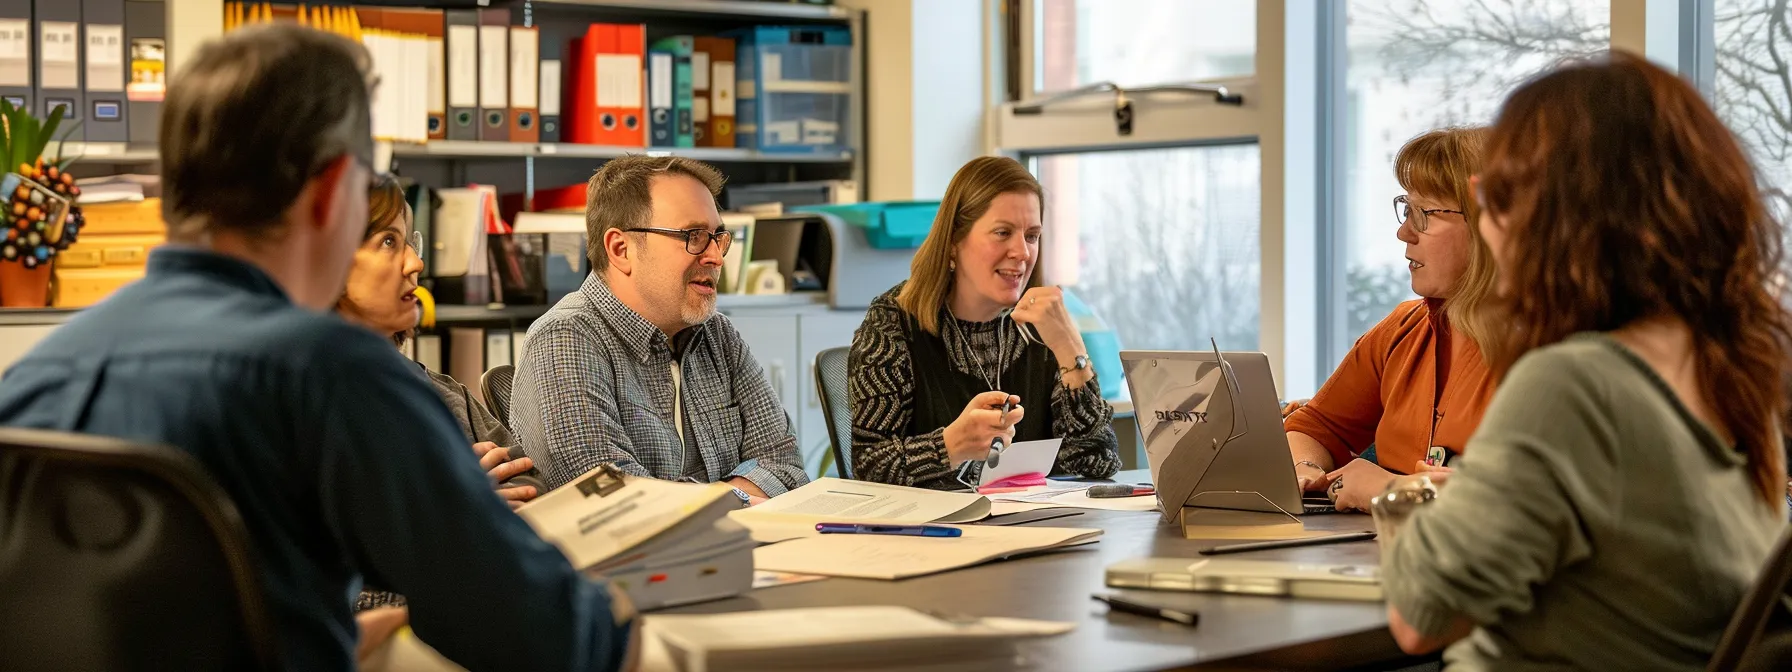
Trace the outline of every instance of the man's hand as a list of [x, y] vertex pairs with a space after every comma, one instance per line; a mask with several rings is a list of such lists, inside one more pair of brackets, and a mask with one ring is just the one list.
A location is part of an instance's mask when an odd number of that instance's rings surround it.
[[1343, 480], [1335, 501], [1336, 508], [1341, 511], [1353, 511], [1368, 512], [1371, 499], [1383, 492], [1396, 476], [1373, 462], [1359, 458], [1326, 475], [1325, 484], [1328, 489], [1335, 482]]
[[749, 505], [753, 505], [769, 499], [769, 496], [760, 488], [744, 477], [737, 476], [724, 481], [729, 485], [746, 493], [754, 499], [749, 499]]
[[[501, 447], [491, 442], [480, 442], [473, 444], [472, 448], [480, 460], [481, 468], [485, 469], [495, 485], [501, 486], [505, 481], [529, 471], [533, 465], [531, 458], [524, 457], [512, 460], [509, 455], [509, 448]], [[514, 487], [498, 487], [497, 492], [506, 502], [512, 510], [516, 510], [539, 494], [534, 486], [518, 486]]]

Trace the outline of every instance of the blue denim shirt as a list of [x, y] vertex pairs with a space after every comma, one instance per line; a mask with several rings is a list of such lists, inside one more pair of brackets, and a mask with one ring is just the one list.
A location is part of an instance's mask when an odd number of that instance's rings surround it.
[[471, 669], [617, 669], [624, 654], [628, 625], [614, 625], [607, 589], [582, 577], [496, 496], [454, 420], [437, 395], [388, 342], [339, 318], [297, 307], [258, 267], [197, 248], [164, 247], [151, 254], [146, 277], [55, 330], [0, 379], [0, 425], [85, 432], [173, 446], [195, 457], [233, 499], [250, 531], [284, 665], [299, 670], [352, 670], [357, 630], [350, 610], [363, 578], [408, 596], [414, 631], [448, 657]]

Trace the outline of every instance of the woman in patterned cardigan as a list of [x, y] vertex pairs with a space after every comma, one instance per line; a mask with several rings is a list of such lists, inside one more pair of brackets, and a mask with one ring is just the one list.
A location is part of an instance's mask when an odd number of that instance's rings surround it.
[[874, 300], [854, 339], [849, 360], [849, 393], [852, 416], [853, 472], [858, 479], [934, 489], [960, 489], [975, 484], [995, 438], [1005, 443], [1063, 438], [1054, 471], [1088, 477], [1111, 477], [1120, 467], [1111, 408], [1103, 399], [1083, 341], [1056, 287], [1040, 287], [1038, 266], [1043, 204], [1043, 188], [1017, 161], [1000, 157], [980, 157], [963, 166], [952, 179], [930, 233], [912, 261], [911, 278]]

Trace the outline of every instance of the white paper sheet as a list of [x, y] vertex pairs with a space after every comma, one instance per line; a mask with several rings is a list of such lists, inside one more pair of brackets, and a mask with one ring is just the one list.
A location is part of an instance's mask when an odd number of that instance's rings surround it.
[[1062, 439], [1017, 442], [1003, 450], [997, 467], [992, 468], [985, 465], [980, 478], [980, 485], [986, 485], [1014, 476], [1032, 473], [1049, 475], [1052, 471], [1062, 443]]
[[757, 514], [781, 514], [822, 517], [830, 521], [879, 521], [918, 523], [937, 522], [958, 523], [976, 521], [988, 515], [989, 501], [982, 496], [970, 493], [956, 493], [833, 478], [822, 478], [745, 511]]

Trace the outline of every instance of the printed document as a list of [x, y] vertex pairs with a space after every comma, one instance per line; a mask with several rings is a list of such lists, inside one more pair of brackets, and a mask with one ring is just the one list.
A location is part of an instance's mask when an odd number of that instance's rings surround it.
[[962, 527], [962, 536], [950, 538], [876, 534], [837, 534], [817, 535], [760, 547], [755, 552], [755, 568], [762, 570], [861, 578], [893, 580], [936, 573], [974, 565], [1023, 553], [1091, 543], [1098, 540], [1102, 533], [1099, 529], [1041, 527], [1010, 527], [973, 525]]

